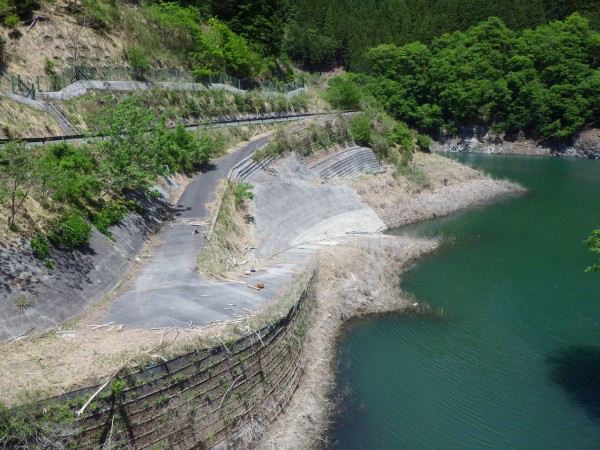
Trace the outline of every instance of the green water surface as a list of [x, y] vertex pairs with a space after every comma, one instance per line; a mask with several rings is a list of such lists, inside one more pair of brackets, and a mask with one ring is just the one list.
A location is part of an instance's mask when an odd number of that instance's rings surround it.
[[442, 236], [452, 239], [440, 251], [418, 262], [415, 268], [406, 274], [400, 288], [444, 313], [442, 318], [374, 317], [351, 323], [343, 337], [338, 351], [340, 391], [349, 388], [351, 395], [331, 434], [340, 449], [468, 449], [491, 448], [537, 449], [600, 449], [600, 273], [583, 273], [596, 257], [582, 243], [593, 228], [600, 226], [600, 161], [479, 155], [455, 155], [457, 159], [500, 178], [510, 178], [527, 187], [529, 193], [476, 210], [397, 231], [401, 233]]

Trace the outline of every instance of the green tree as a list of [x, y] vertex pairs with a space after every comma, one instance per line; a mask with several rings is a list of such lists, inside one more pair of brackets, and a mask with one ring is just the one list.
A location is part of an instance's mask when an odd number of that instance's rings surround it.
[[362, 96], [361, 90], [356, 82], [354, 77], [350, 74], [348, 75], [340, 76], [333, 78], [328, 81], [328, 88], [325, 94], [325, 99], [335, 108], [343, 109], [347, 110], [360, 109], [361, 106]]
[[8, 205], [9, 213], [7, 221], [9, 228], [14, 226], [16, 216], [21, 210], [25, 202], [30, 196], [33, 191], [38, 185], [39, 181], [37, 169], [37, 156], [35, 151], [28, 148], [20, 142], [11, 141], [0, 147], [0, 200]]
[[233, 75], [239, 78], [247, 78], [261, 75], [264, 68], [263, 61], [260, 57], [248, 44], [245, 39], [231, 31], [227, 25], [213, 18], [208, 21], [207, 26], [203, 28], [198, 40], [198, 50], [195, 54], [197, 62], [194, 72], [199, 79], [204, 80], [210, 75], [224, 73]]
[[99, 175], [108, 191], [121, 194], [127, 191], [147, 188], [155, 177], [164, 173], [168, 170], [159, 160], [153, 145], [152, 135], [148, 132], [155, 118], [153, 112], [142, 106], [138, 97], [128, 97], [115, 106], [111, 105], [99, 114], [99, 132], [107, 138], [97, 142], [96, 156]]
[[[593, 230], [591, 234], [584, 242], [589, 248], [590, 252], [600, 253], [600, 228]], [[586, 268], [586, 272], [600, 271], [600, 258], [596, 262], [596, 263]]]
[[364, 112], [353, 117], [349, 122], [349, 127], [350, 133], [354, 141], [358, 144], [364, 146], [370, 146], [371, 142], [371, 122], [369, 117]]
[[54, 202], [65, 203], [83, 208], [86, 202], [90, 202], [101, 193], [102, 185], [96, 174], [95, 162], [86, 151], [86, 147], [78, 147], [64, 143], [46, 147], [43, 155], [39, 158], [38, 173], [40, 181], [40, 190], [43, 197], [50, 197]]
[[137, 78], [144, 81], [144, 72], [151, 66], [146, 56], [143, 51], [139, 47], [131, 45], [127, 47], [127, 52], [126, 52], [129, 63], [134, 70]]

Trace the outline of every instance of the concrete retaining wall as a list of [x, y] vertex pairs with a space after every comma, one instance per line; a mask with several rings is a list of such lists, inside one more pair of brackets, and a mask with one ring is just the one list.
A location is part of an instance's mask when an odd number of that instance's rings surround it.
[[[130, 81], [112, 81], [90, 80], [80, 80], [69, 85], [57, 92], [39, 92], [40, 97], [47, 100], [68, 100], [85, 95], [90, 90], [124, 91], [145, 90], [156, 88], [171, 90], [199, 91], [209, 89], [219, 89], [226, 90], [233, 93], [246, 94], [245, 90], [239, 89], [226, 84], [215, 83], [206, 85], [201, 83], [177, 82], [152, 82]], [[285, 94], [290, 98], [307, 91], [306, 88], [300, 88]]]
[[303, 165], [302, 161], [293, 155], [270, 165], [268, 171], [256, 170], [247, 179], [253, 186], [256, 230], [255, 235], [260, 241], [258, 254], [261, 258], [277, 254], [289, 248], [312, 242], [339, 237], [351, 233], [375, 233], [386, 229], [385, 225], [372, 209], [363, 203], [359, 195], [351, 188], [341, 184], [321, 182], [313, 171]]
[[[123, 277], [127, 271], [129, 260], [137, 255], [146, 240], [159, 225], [167, 209], [166, 197], [151, 199], [141, 195], [137, 200], [144, 206], [145, 212], [144, 216], [134, 213], [129, 214], [119, 223], [110, 228], [114, 241], [107, 238], [93, 227], [89, 245], [79, 250], [62, 250], [51, 247], [51, 258], [54, 263], [54, 269], [49, 269], [33, 255], [29, 242], [24, 239], [8, 243], [0, 243], [0, 339], [9, 339], [34, 327], [38, 333], [59, 325], [64, 321], [84, 312], [86, 308], [111, 290]], [[27, 308], [16, 307], [19, 298], [27, 298]]]
[[[138, 371], [123, 371], [112, 384], [106, 387], [73, 426], [77, 430], [63, 443], [76, 448], [87, 449], [98, 448], [110, 441], [114, 448], [167, 449], [248, 448], [261, 425], [271, 422], [282, 411], [294, 392], [302, 372], [301, 355], [312, 302], [310, 291], [313, 274], [286, 316], [270, 325], [235, 342], [226, 342], [213, 348], [196, 351], [161, 364]], [[68, 394], [52, 401], [76, 409], [96, 391], [95, 387]]]

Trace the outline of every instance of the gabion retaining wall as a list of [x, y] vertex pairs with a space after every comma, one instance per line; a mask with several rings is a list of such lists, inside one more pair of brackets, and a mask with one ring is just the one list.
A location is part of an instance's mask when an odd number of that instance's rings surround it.
[[[160, 364], [141, 370], [123, 370], [94, 400], [74, 423], [74, 431], [68, 439], [67, 445], [83, 449], [109, 448], [172, 449], [248, 448], [262, 426], [274, 420], [291, 398], [302, 372], [301, 356], [312, 302], [310, 292], [313, 276], [310, 281], [286, 316], [256, 332], [249, 333], [246, 337], [208, 349], [199, 350]], [[76, 406], [75, 398], [82, 400], [90, 397], [99, 387], [69, 393], [54, 400]]]

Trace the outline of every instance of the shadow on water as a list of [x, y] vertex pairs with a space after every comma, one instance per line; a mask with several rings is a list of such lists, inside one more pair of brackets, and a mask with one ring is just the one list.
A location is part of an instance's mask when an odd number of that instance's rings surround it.
[[550, 376], [553, 381], [564, 389], [570, 397], [583, 407], [594, 420], [600, 421], [600, 348], [596, 347], [582, 347], [578, 346], [564, 349], [555, 354], [548, 357], [546, 361], [553, 366]]

